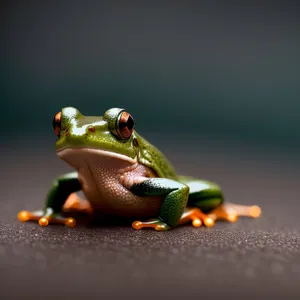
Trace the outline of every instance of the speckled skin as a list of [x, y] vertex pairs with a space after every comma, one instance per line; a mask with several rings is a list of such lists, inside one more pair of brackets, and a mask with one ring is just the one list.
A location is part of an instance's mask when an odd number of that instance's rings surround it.
[[141, 217], [146, 218], [158, 215], [160, 206], [163, 198], [160, 196], [152, 196], [144, 197], [133, 194], [129, 189], [135, 183], [142, 182], [147, 178], [151, 178], [156, 176], [152, 170], [138, 162], [130, 162], [114, 157], [105, 156], [103, 152], [98, 151], [94, 149], [67, 149], [58, 154], [63, 159], [78, 171], [78, 178], [82, 190], [91, 204], [94, 210], [107, 214], [116, 215], [126, 217]]

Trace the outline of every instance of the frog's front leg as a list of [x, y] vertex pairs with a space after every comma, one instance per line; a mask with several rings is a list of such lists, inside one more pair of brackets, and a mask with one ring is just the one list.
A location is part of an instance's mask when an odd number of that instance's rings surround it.
[[18, 216], [19, 220], [23, 222], [28, 221], [38, 221], [40, 226], [46, 226], [50, 223], [64, 224], [70, 227], [75, 227], [76, 223], [75, 219], [71, 218], [66, 218], [62, 216], [62, 210], [65, 203], [67, 199], [71, 194], [80, 190], [81, 186], [79, 181], [77, 172], [71, 172], [57, 178], [54, 182], [48, 194], [45, 209], [41, 210], [29, 212], [30, 211], [23, 211], [19, 212]]
[[131, 225], [135, 229], [140, 229], [146, 227], [151, 227], [159, 231], [163, 231], [168, 230], [177, 225], [182, 215], [187, 204], [189, 192], [189, 187], [186, 185], [176, 181], [170, 179], [162, 178], [149, 178], [138, 183], [134, 183], [130, 188], [131, 192], [139, 196], [160, 196], [164, 197], [160, 209], [158, 218], [147, 221], [147, 222], [136, 221]]

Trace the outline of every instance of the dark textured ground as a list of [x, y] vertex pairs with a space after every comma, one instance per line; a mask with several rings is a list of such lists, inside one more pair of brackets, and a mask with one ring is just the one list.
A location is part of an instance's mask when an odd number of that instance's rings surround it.
[[236, 224], [219, 223], [213, 228], [194, 229], [190, 226], [181, 227], [169, 232], [161, 233], [149, 230], [135, 231], [128, 226], [111, 226], [87, 227], [82, 225], [74, 229], [57, 226], [42, 228], [33, 223], [20, 224], [15, 217], [19, 210], [40, 208], [49, 185], [54, 176], [68, 170], [67, 166], [55, 157], [50, 144], [43, 146], [26, 142], [27, 149], [21, 141], [13, 145], [7, 145], [2, 149], [1, 166], [0, 257], [0, 299], [82, 299], [88, 296], [98, 299], [124, 299], [130, 296], [141, 299], [149, 299], [154, 296], [160, 299], [190, 299], [190, 295], [197, 299], [222, 297], [235, 299], [246, 298], [300, 299], [300, 237], [299, 200], [300, 159], [298, 155], [265, 149], [257, 151], [251, 148], [236, 146], [226, 147], [211, 143], [208, 147], [199, 146], [179, 146], [165, 143], [165, 151], [181, 172], [214, 180], [222, 185], [230, 202], [260, 204], [264, 214], [259, 220], [241, 219]]

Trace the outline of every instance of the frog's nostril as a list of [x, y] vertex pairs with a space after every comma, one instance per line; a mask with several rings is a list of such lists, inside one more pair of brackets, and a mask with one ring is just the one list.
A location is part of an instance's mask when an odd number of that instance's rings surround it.
[[52, 123], [53, 129], [56, 136], [59, 136], [60, 135], [61, 125], [61, 112], [58, 112], [54, 117]]

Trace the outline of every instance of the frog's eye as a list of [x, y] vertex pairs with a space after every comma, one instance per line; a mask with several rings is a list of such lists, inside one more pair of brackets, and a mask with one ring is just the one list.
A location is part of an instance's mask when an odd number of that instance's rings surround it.
[[126, 111], [122, 111], [119, 116], [117, 123], [116, 129], [118, 136], [122, 139], [127, 139], [131, 136], [134, 129], [134, 120], [132, 116], [127, 112]]
[[58, 112], [54, 117], [52, 123], [53, 129], [56, 136], [59, 136], [60, 135], [61, 125], [61, 112]]

